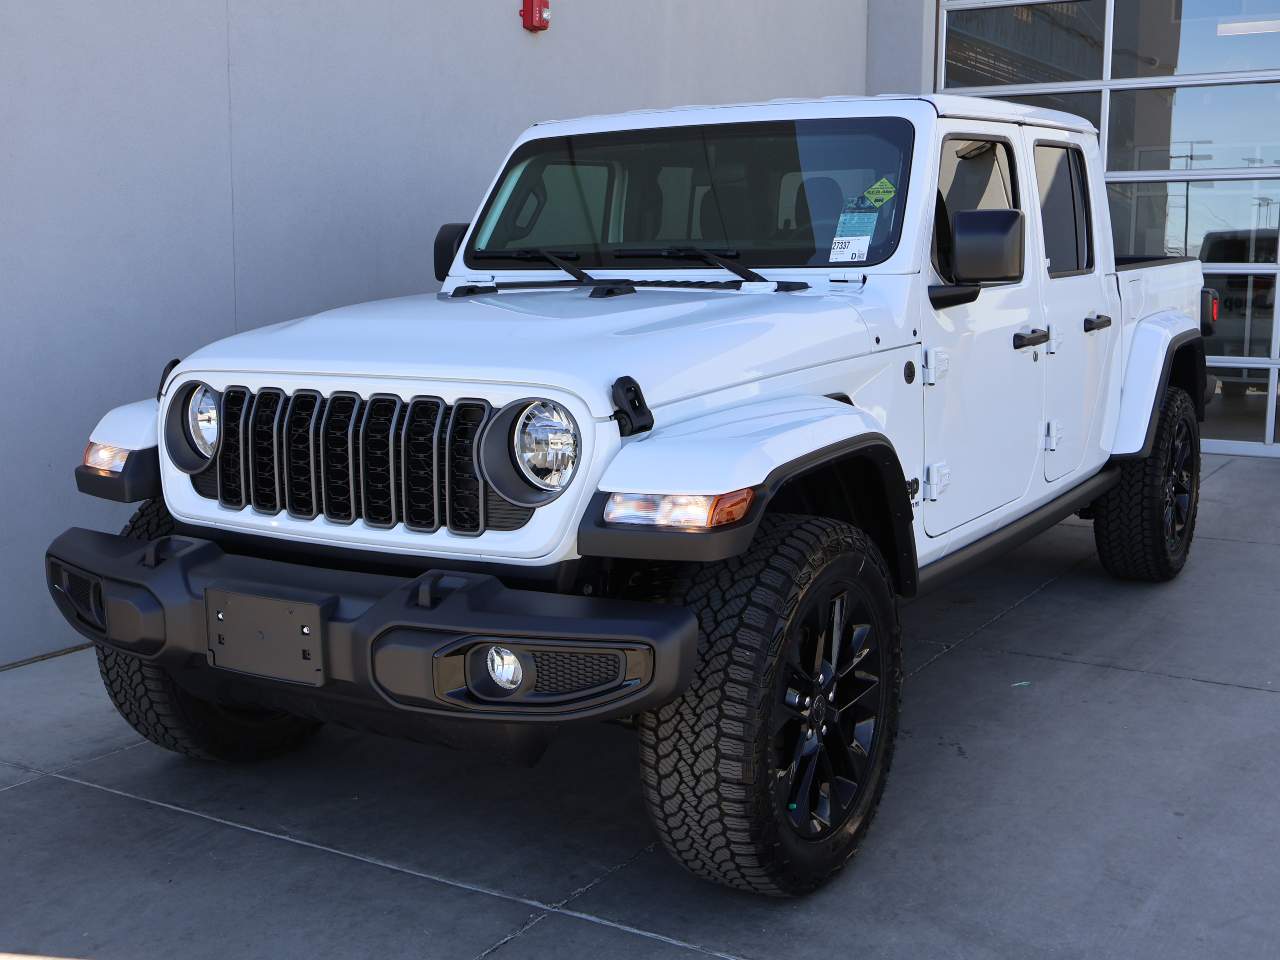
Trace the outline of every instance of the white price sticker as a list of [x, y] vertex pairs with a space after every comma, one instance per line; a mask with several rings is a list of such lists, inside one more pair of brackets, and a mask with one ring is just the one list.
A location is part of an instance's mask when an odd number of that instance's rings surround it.
[[838, 237], [833, 241], [830, 252], [829, 262], [862, 262], [867, 259], [870, 241], [870, 236], [855, 236], [853, 237]]

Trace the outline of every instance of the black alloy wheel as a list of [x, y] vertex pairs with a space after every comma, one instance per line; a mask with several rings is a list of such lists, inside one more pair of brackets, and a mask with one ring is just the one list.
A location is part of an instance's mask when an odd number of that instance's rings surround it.
[[1120, 458], [1118, 481], [1091, 505], [1096, 548], [1104, 568], [1118, 578], [1163, 583], [1178, 575], [1187, 561], [1194, 537], [1198, 510], [1200, 467], [1199, 415], [1190, 395], [1177, 386], [1166, 389], [1147, 456]]
[[817, 889], [852, 859], [873, 821], [891, 766], [902, 684], [901, 631], [892, 575], [876, 544], [857, 526], [828, 518], [766, 514], [748, 552], [721, 562], [653, 570], [654, 579], [637, 594], [689, 607], [699, 619], [698, 661], [692, 683], [679, 698], [637, 718], [646, 804], [664, 846], [682, 866], [699, 876], [737, 888], [774, 896], [799, 896]]
[[1170, 451], [1165, 486], [1163, 521], [1167, 548], [1172, 552], [1181, 550], [1188, 535], [1195, 493], [1194, 448], [1191, 428], [1186, 419], [1179, 419], [1175, 425]]
[[843, 825], [868, 785], [886, 700], [884, 652], [868, 606], [858, 593], [858, 584], [840, 577], [807, 596], [795, 621], [778, 674], [774, 714], [774, 770], [777, 800], [792, 829], [805, 840], [821, 840]]

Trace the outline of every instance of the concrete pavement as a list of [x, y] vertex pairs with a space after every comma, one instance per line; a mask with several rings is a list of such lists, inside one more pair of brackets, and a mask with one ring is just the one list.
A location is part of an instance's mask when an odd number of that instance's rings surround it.
[[633, 735], [615, 726], [569, 731], [533, 769], [497, 767], [475, 757], [328, 728], [302, 752], [273, 763], [238, 767], [192, 763], [138, 740], [102, 693], [91, 651], [79, 652], [0, 673], [0, 953], [101, 959], [189, 957], [673, 957], [1061, 958], [1273, 957], [1280, 953], [1274, 906], [1280, 901], [1280, 696], [1280, 462], [1207, 456], [1199, 535], [1183, 578], [1163, 587], [1116, 583], [1101, 572], [1087, 524], [1071, 520], [989, 567], [906, 606], [908, 682], [897, 758], [877, 821], [858, 859], [829, 888], [802, 902], [771, 902], [713, 887], [684, 875], [656, 845], [640, 801]]

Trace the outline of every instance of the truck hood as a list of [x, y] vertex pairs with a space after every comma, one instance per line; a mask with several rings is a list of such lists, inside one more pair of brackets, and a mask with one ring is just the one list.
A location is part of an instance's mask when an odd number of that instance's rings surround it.
[[610, 385], [623, 374], [637, 379], [651, 407], [817, 365], [865, 354], [872, 348], [866, 322], [848, 295], [641, 288], [632, 294], [593, 300], [586, 289], [559, 289], [453, 298], [425, 295], [354, 305], [239, 334], [201, 349], [181, 364], [184, 370], [407, 378], [475, 384], [488, 382], [553, 387], [576, 393], [600, 419], [613, 413]]

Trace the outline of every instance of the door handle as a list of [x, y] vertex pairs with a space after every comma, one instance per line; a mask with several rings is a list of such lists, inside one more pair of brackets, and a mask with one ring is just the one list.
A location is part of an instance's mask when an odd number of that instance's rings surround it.
[[1031, 346], [1037, 346], [1047, 343], [1050, 339], [1050, 334], [1048, 330], [1034, 329], [1028, 333], [1015, 333], [1013, 336], [1013, 345], [1014, 349], [1020, 349]]
[[1111, 317], [1100, 314], [1095, 317], [1088, 317], [1084, 318], [1083, 327], [1086, 334], [1110, 327], [1112, 323]]

